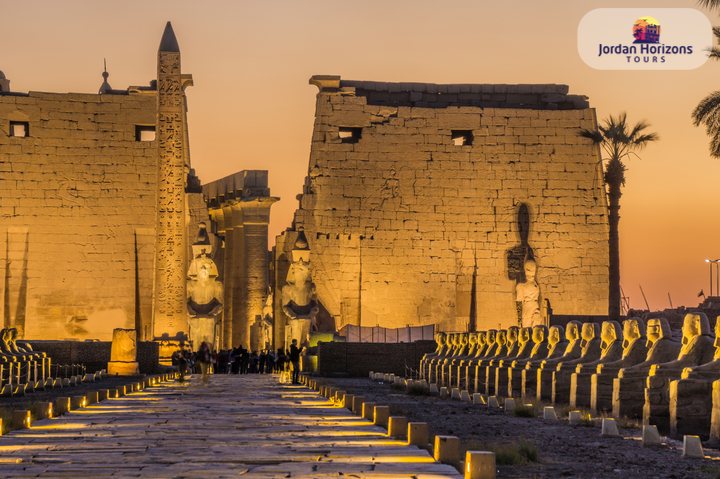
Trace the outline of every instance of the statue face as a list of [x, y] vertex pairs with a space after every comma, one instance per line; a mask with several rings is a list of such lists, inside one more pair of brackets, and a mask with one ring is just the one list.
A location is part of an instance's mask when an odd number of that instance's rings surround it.
[[589, 341], [595, 338], [595, 334], [594, 323], [585, 323], [584, 325], [583, 323], [582, 334], [582, 339]]
[[292, 263], [288, 271], [288, 282], [292, 282], [297, 285], [302, 285], [307, 282], [310, 276], [309, 268], [309, 264], [300, 259], [298, 262]]
[[625, 340], [630, 342], [641, 337], [640, 335], [639, 326], [636, 319], [629, 319], [623, 322], [623, 335]]
[[570, 322], [567, 326], [566, 331], [566, 339], [569, 341], [573, 341], [578, 339], [579, 337], [579, 332], [577, 323]]
[[486, 332], [479, 332], [477, 336], [478, 344], [481, 345], [485, 345], [487, 341], [486, 334]]
[[539, 327], [533, 327], [532, 332], [532, 336], [533, 342], [537, 343], [541, 343], [544, 339], [544, 329]]
[[524, 269], [527, 281], [534, 280], [536, 272], [536, 263], [532, 260], [527, 260], [524, 265]]
[[516, 327], [509, 327], [507, 331], [507, 342], [509, 343], [513, 343], [517, 342], [518, 338], [518, 328]]
[[683, 336], [682, 343], [687, 344], [695, 337], [700, 334], [700, 325], [699, 323], [700, 319], [699, 315], [691, 314], [687, 314], [684, 319], [683, 329], [682, 327]]
[[496, 341], [496, 332], [495, 330], [491, 330], [487, 332], [487, 342], [490, 344], [494, 344]]
[[715, 333], [715, 339], [714, 346], [716, 347], [720, 347], [720, 321], [716, 320]]
[[549, 342], [551, 345], [555, 345], [561, 341], [560, 332], [559, 328], [558, 328], [554, 326], [550, 328], [549, 338]]
[[519, 341], [521, 344], [525, 344], [530, 341], [531, 337], [531, 329], [529, 328], [521, 328], [519, 332]]
[[648, 322], [647, 329], [646, 333], [648, 341], [656, 342], [657, 340], [661, 338], [661, 331], [662, 333], [661, 323], [659, 319], [649, 319]]
[[477, 343], [478, 342], [477, 337], [477, 333], [470, 333], [468, 340], [470, 345], [474, 347]]
[[501, 345], [505, 345], [507, 340], [506, 335], [506, 331], [504, 330], [499, 330], [496, 336], [496, 342], [500, 344]]
[[601, 337], [602, 341], [609, 344], [617, 339], [614, 324], [608, 321], [602, 323]]

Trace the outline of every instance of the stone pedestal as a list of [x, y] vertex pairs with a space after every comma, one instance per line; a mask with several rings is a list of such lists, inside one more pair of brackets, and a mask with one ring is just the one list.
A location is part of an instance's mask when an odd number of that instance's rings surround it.
[[485, 394], [490, 395], [496, 395], [496, 379], [497, 361], [491, 361], [485, 368]]
[[465, 368], [465, 389], [471, 394], [477, 392], [475, 389], [475, 376], [477, 361], [470, 361]]
[[[535, 397], [539, 400], [552, 401], [554, 368], [557, 365], [551, 365], [552, 369], [537, 369], [535, 376], [536, 380], [535, 385]], [[525, 376], [526, 381], [524, 387], [524, 397], [533, 397], [527, 393], [532, 391], [529, 387], [531, 384], [532, 379], [529, 374]]]
[[642, 376], [641, 377], [617, 378], [613, 379], [613, 417], [642, 418], [645, 401], [645, 395], [646, 377]]
[[569, 402], [572, 407], [591, 407], [591, 394], [592, 378], [593, 374], [589, 373], [576, 373], [572, 373], [570, 385], [570, 397]]
[[495, 393], [499, 396], [512, 397], [509, 385], [509, 377], [508, 373], [510, 368], [504, 366], [504, 363], [502, 366], [498, 366], [495, 371]]
[[565, 367], [559, 371], [553, 371], [552, 382], [552, 404], [567, 404], [570, 400], [571, 379], [574, 372]]
[[486, 384], [487, 360], [486, 360], [479, 363], [475, 370], [475, 377], [474, 384], [475, 382], [475, 387], [474, 391], [479, 393], [486, 394]]
[[669, 406], [670, 424], [670, 435], [677, 440], [685, 435], [700, 436], [703, 440], [707, 440], [710, 434], [711, 427], [707, 420], [713, 415], [713, 381], [701, 379], [682, 379], [670, 382], [669, 394], [670, 402]]
[[128, 376], [135, 375], [139, 374], [139, 362], [128, 362], [112, 361], [108, 363], [108, 375], [111, 376], [119, 375], [120, 376]]
[[602, 373], [591, 375], [591, 391], [590, 408], [594, 415], [602, 411], [612, 411], [613, 407], [613, 382], [620, 370], [610, 371], [603, 369]]
[[[681, 378], [682, 371], [677, 370], [675, 374], [668, 377], [653, 375], [647, 378], [644, 394], [645, 402], [643, 408], [643, 424], [656, 426], [662, 435], [669, 434], [670, 430], [670, 382]], [[667, 370], [662, 373], [669, 373]]]

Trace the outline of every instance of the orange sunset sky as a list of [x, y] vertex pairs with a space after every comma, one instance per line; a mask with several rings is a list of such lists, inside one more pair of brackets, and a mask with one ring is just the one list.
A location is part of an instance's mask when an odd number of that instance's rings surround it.
[[[244, 169], [268, 169], [272, 194], [282, 198], [272, 209], [271, 238], [290, 225], [307, 169], [317, 89], [307, 83], [312, 74], [333, 74], [356, 80], [450, 83], [557, 83], [570, 85], [570, 93], [587, 95], [599, 118], [626, 110], [631, 122], [646, 118], [662, 139], [628, 162], [627, 183], [621, 203], [620, 241], [622, 286], [633, 308], [645, 308], [638, 284], [642, 285], [652, 310], [669, 308], [668, 292], [674, 305], [696, 306], [700, 289], [709, 294], [709, 265], [703, 260], [720, 258], [720, 160], [710, 159], [705, 131], [692, 125], [690, 114], [701, 98], [720, 87], [720, 62], [711, 62], [691, 71], [597, 71], [584, 64], [577, 51], [577, 24], [590, 10], [603, 7], [698, 8], [694, 1], [579, 1], [575, 0], [494, 2], [476, 0], [252, 1], [218, 1], [152, 0], [109, 2], [79, 0], [67, 1], [5, 1], [0, 16], [0, 69], [6, 74], [12, 91], [97, 92], [102, 80], [103, 57], [107, 59], [110, 85], [116, 89], [145, 84], [156, 77], [156, 53], [166, 20], [172, 21], [182, 54], [182, 71], [194, 75], [195, 86], [188, 90], [190, 141], [193, 167], [204, 183]], [[720, 13], [703, 10], [713, 25], [720, 25]]]

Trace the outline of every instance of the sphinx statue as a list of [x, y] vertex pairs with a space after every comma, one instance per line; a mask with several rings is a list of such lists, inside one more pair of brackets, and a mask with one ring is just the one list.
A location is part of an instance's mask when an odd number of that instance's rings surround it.
[[552, 400], [553, 404], [562, 403], [568, 403], [570, 399], [570, 388], [572, 375], [576, 369], [577, 365], [587, 364], [592, 363], [600, 359], [602, 341], [600, 337], [601, 328], [599, 324], [595, 323], [584, 323], [582, 329], [581, 335], [582, 339], [581, 343], [582, 347], [581, 357], [577, 359], [568, 361], [560, 362], [553, 373], [552, 390]]
[[447, 334], [446, 343], [446, 348], [443, 354], [431, 360], [429, 379], [430, 383], [437, 383], [442, 377], [442, 366], [447, 359], [453, 356], [459, 344], [459, 340], [456, 333]]
[[471, 395], [474, 391], [475, 377], [476, 364], [484, 355], [488, 349], [487, 338], [487, 331], [481, 331], [477, 333], [477, 347], [474, 355], [463, 362], [463, 365], [465, 373], [464, 377], [460, 381], [461, 385], [460, 387], [467, 390]]
[[447, 334], [442, 332], [435, 332], [436, 350], [432, 353], [428, 353], [424, 355], [420, 365], [421, 371], [421, 378], [429, 381], [429, 367], [431, 362], [444, 354], [447, 348]]
[[591, 400], [591, 383], [593, 373], [597, 370], [597, 366], [603, 364], [617, 361], [622, 358], [623, 350], [623, 331], [621, 325], [615, 321], [606, 321], [602, 323], [600, 336], [601, 342], [600, 346], [601, 350], [600, 357], [598, 360], [587, 363], [582, 363], [577, 365], [575, 371], [571, 376], [570, 387], [570, 405], [573, 407], [589, 407]]
[[647, 355], [646, 334], [644, 322], [641, 318], [634, 317], [623, 321], [623, 344], [622, 355], [619, 360], [599, 363], [596, 367], [596, 373], [591, 375], [591, 391], [590, 408], [593, 413], [612, 410], [612, 401], [613, 381], [617, 376], [621, 368], [631, 367], [644, 361]]
[[684, 369], [699, 366], [712, 361], [714, 356], [715, 350], [708, 319], [704, 313], [698, 312], [692, 312], [685, 316], [683, 324], [683, 345], [679, 355], [676, 360], [651, 366], [646, 383], [645, 402], [643, 409], [643, 423], [657, 426], [658, 430], [668, 433], [670, 429], [669, 394], [670, 382], [681, 378]]
[[222, 283], [217, 280], [218, 272], [216, 265], [210, 256], [212, 249], [204, 222], [200, 224], [196, 240], [192, 247], [194, 257], [189, 266], [186, 283], [187, 295], [187, 309], [190, 340], [196, 349], [204, 342], [213, 350], [217, 344], [217, 316], [223, 311], [223, 290]]
[[495, 335], [495, 346], [489, 355], [477, 362], [475, 377], [475, 391], [485, 394], [489, 394], [486, 388], [486, 378], [487, 366], [491, 360], [504, 356], [507, 350], [507, 330], [498, 330]]
[[614, 417], [641, 417], [645, 401], [645, 393], [646, 381], [650, 368], [655, 364], [666, 363], [678, 357], [682, 346], [680, 342], [674, 340], [667, 319], [663, 318], [648, 319], [646, 332], [648, 352], [644, 361], [629, 367], [623, 367], [619, 370], [618, 375], [613, 381], [613, 388], [612, 405]]
[[[557, 352], [559, 348], [555, 349], [556, 353], [553, 358], [547, 358], [543, 361], [533, 362], [527, 365], [524, 380], [524, 386], [525, 394], [530, 394], [534, 389], [530, 386], [534, 386], [535, 397], [540, 400], [552, 400], [553, 374], [558, 364], [573, 361], [580, 358], [582, 354], [583, 348], [581, 333], [582, 323], [575, 321], [569, 321], [565, 328], [565, 336], [567, 343], [564, 350], [560, 356]], [[534, 371], [534, 376], [533, 378], [530, 371]]]
[[427, 366], [430, 360], [439, 356], [442, 352], [445, 346], [445, 338], [446, 334], [442, 332], [435, 332], [434, 337], [436, 344], [436, 349], [431, 353], [426, 353], [421, 360], [420, 365], [420, 369], [421, 379], [428, 380]]
[[316, 317], [319, 311], [317, 300], [316, 286], [312, 281], [310, 270], [310, 251], [307, 239], [304, 233], [304, 228], [298, 227], [299, 233], [292, 252], [293, 261], [287, 275], [287, 283], [282, 289], [282, 307], [287, 317], [286, 331], [290, 333], [285, 344], [290, 344], [294, 338], [299, 347], [308, 346], [310, 333], [317, 330]]
[[507, 383], [509, 396], [523, 396], [523, 384], [525, 376], [525, 369], [529, 363], [542, 360], [547, 357], [548, 349], [549, 332], [547, 327], [543, 325], [537, 325], [532, 328], [523, 328], [521, 334], [527, 334], [532, 338], [523, 347], [516, 358], [510, 361], [510, 366], [507, 370]]
[[[715, 350], [713, 360], [699, 366], [687, 367], [683, 370], [681, 379], [671, 381], [669, 392], [670, 433], [671, 437], [681, 438], [685, 435], [694, 435], [699, 436], [704, 440], [710, 438], [710, 442], [713, 447], [720, 445], [720, 437], [718, 429], [720, 416], [716, 412], [713, 403], [716, 396], [720, 397], [716, 392], [719, 388], [714, 388], [714, 384], [720, 380], [720, 321], [716, 321], [714, 346]], [[707, 424], [710, 417], [711, 423]]]
[[491, 329], [485, 332], [485, 347], [481, 349], [478, 349], [478, 353], [473, 359], [468, 362], [468, 367], [466, 377], [468, 390], [470, 393], [475, 392], [479, 392], [476, 377], [478, 371], [478, 367], [482, 362], [486, 358], [492, 357], [497, 349], [497, 330]]
[[25, 359], [25, 355], [13, 352], [11, 348], [10, 343], [12, 339], [12, 334], [9, 328], [5, 328], [0, 331], [0, 362], [11, 362], [24, 361]]
[[[505, 351], [499, 351], [495, 358], [490, 359], [486, 367], [486, 371], [485, 388], [486, 394], [490, 395], [501, 394], [498, 390], [498, 371], [500, 367], [504, 366], [506, 361], [517, 356], [519, 349], [519, 334], [520, 328], [516, 326], [512, 326], [507, 329], [506, 336]], [[500, 382], [504, 385], [500, 389], [504, 396], [507, 383], [506, 365], [501, 376], [505, 379]]]
[[457, 338], [458, 346], [454, 351], [453, 355], [444, 361], [442, 368], [440, 383], [442, 386], [451, 387], [451, 368], [456, 365], [460, 358], [466, 355], [470, 348], [469, 339], [469, 333], [459, 333]]
[[468, 342], [467, 347], [462, 354], [454, 359], [450, 368], [449, 381], [449, 387], [461, 387], [461, 379], [463, 379], [467, 362], [474, 357], [477, 351], [478, 343], [478, 333], [472, 332], [467, 334]]

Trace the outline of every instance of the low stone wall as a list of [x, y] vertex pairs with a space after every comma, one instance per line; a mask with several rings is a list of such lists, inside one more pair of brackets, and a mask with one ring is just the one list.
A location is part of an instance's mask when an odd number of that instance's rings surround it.
[[[82, 364], [86, 366], [88, 373], [106, 369], [111, 357], [111, 348], [112, 342], [106, 341], [39, 341], [22, 341], [30, 344], [34, 351], [45, 352], [52, 360], [51, 364]], [[141, 374], [158, 374], [159, 356], [159, 344], [155, 342], [138, 342], [137, 357]]]
[[410, 343], [342, 343], [338, 342], [326, 343], [319, 343], [317, 348], [318, 362], [318, 373], [322, 376], [329, 376], [346, 375], [359, 377], [368, 375], [370, 371], [375, 371], [404, 376], [407, 367], [418, 370], [420, 361], [424, 354], [432, 352], [437, 348], [434, 340], [423, 340]]

